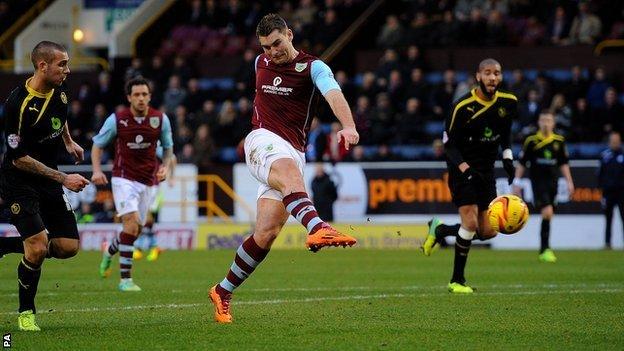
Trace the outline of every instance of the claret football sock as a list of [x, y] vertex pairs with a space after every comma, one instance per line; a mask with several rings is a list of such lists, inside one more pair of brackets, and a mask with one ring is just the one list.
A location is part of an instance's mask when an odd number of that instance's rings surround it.
[[313, 234], [321, 228], [330, 226], [320, 218], [311, 200], [306, 192], [295, 192], [284, 197], [283, 200], [284, 205], [287, 211], [301, 223], [307, 230], [309, 234]]
[[119, 236], [119, 246], [120, 260], [119, 258], [121, 278], [124, 279], [131, 278], [131, 272], [133, 261], [134, 242], [137, 237], [124, 232], [121, 232]]
[[219, 295], [225, 296], [231, 293], [247, 279], [252, 274], [255, 269], [264, 259], [268, 253], [270, 249], [264, 249], [258, 246], [252, 235], [248, 238], [238, 247], [235, 258], [226, 277], [216, 286], [216, 290]]

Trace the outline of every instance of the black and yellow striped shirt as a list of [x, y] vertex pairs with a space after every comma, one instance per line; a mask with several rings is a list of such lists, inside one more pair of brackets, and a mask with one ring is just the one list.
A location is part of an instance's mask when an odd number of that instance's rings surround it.
[[454, 103], [446, 120], [444, 140], [448, 163], [456, 167], [463, 162], [467, 162], [470, 166], [482, 171], [491, 171], [494, 163], [499, 154], [499, 145], [504, 149], [511, 147], [510, 133], [512, 120], [517, 118], [517, 97], [511, 93], [503, 91], [497, 91], [491, 101], [485, 101], [478, 97], [475, 88]]
[[556, 181], [559, 176], [559, 166], [568, 163], [568, 155], [564, 137], [554, 133], [547, 137], [538, 131], [537, 133], [529, 136], [525, 139], [520, 157], [520, 163], [529, 169], [529, 175], [532, 180], [545, 180]]
[[68, 95], [64, 85], [45, 94], [39, 93], [27, 85], [31, 78], [25, 84], [14, 89], [6, 100], [3, 113], [5, 142], [7, 151], [1, 169], [17, 172], [22, 172], [15, 168], [12, 161], [27, 155], [41, 162], [51, 168], [56, 169], [59, 149], [62, 144], [62, 137], [63, 129], [68, 117]]

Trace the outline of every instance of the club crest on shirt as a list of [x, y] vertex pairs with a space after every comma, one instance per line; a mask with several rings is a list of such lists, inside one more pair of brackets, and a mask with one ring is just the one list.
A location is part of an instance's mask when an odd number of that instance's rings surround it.
[[160, 125], [160, 121], [159, 117], [150, 117], [149, 120], [150, 126], [155, 129], [159, 127]]
[[18, 147], [20, 140], [20, 136], [15, 134], [10, 134], [7, 138], [8, 144], [10, 147], [14, 149]]
[[501, 117], [505, 117], [507, 114], [507, 112], [505, 108], [504, 107], [500, 107], [498, 110], [498, 115]]
[[61, 101], [65, 104], [67, 104], [68, 103], [66, 94], [64, 93], [66, 92], [61, 92], [60, 95]]
[[308, 63], [307, 62], [305, 63], [296, 63], [295, 67], [295, 71], [300, 72], [301, 72], [307, 68]]
[[20, 205], [17, 203], [13, 203], [10, 208], [12, 213], [17, 215], [18, 214], [20, 213], [21, 209]]

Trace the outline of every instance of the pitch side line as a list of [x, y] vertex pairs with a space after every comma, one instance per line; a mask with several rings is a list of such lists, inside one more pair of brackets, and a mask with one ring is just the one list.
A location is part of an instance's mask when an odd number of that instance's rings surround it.
[[[355, 291], [378, 290], [436, 290], [441, 288], [441, 286], [434, 286], [413, 285], [409, 286], [392, 287], [382, 286], [362, 286], [340, 287], [312, 287], [290, 288], [253, 288], [243, 290], [246, 292], [296, 292], [321, 291]], [[599, 283], [595, 284], [577, 283], [551, 284], [539, 284], [535, 285], [525, 284], [502, 284], [478, 285], [479, 288], [505, 288], [514, 289], [537, 288], [585, 288], [589, 287], [596, 288], [618, 288], [624, 285], [617, 283]], [[106, 290], [104, 291], [83, 291], [79, 292], [71, 291], [64, 291], [60, 293], [54, 292], [42, 292], [37, 294], [37, 296], [52, 296], [75, 295], [86, 296], [116, 293], [112, 290]], [[208, 287], [200, 289], [176, 289], [168, 290], [167, 293], [178, 294], [176, 293], [204, 292], [208, 290]], [[17, 297], [18, 293], [9, 293], [2, 296]]]
[[[354, 300], [381, 299], [392, 298], [415, 298], [439, 296], [452, 296], [447, 293], [430, 293], [410, 294], [399, 293], [395, 294], [355, 295], [348, 296], [289, 299], [239, 301], [232, 304], [235, 306], [273, 304], [300, 303]], [[180, 304], [169, 304], [141, 305], [114, 307], [98, 307], [79, 309], [55, 310], [43, 311], [39, 313], [68, 313], [120, 311], [135, 310], [171, 308], [192, 308], [204, 306], [208, 307], [210, 304], [206, 299], [206, 303]], [[558, 290], [531, 291], [519, 292], [487, 292], [470, 295], [475, 297], [486, 296], [494, 296], [507, 295], [511, 296], [526, 295], [584, 294], [603, 293], [619, 293], [624, 292], [624, 289], [617, 289], [567, 290], [569, 291]], [[2, 312], [0, 315], [13, 315], [18, 314], [15, 312]]]

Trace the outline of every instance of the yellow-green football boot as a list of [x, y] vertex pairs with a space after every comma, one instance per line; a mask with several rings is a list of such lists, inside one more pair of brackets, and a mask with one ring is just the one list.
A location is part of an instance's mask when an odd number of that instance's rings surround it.
[[539, 261], [547, 263], [554, 263], [558, 260], [557, 259], [554, 253], [551, 249], [547, 249], [539, 255]]
[[18, 319], [19, 330], [24, 331], [39, 331], [41, 330], [39, 326], [37, 324], [35, 319], [35, 315], [32, 310], [26, 310], [28, 311], [24, 311], [19, 314]]
[[471, 287], [466, 285], [455, 282], [452, 282], [448, 284], [448, 290], [450, 293], [459, 294], [471, 294], [475, 291]]
[[443, 222], [436, 217], [433, 217], [428, 223], [428, 234], [424, 243], [423, 244], [422, 249], [425, 256], [429, 256], [439, 248], [439, 242], [438, 244], [435, 231], [438, 226]]

